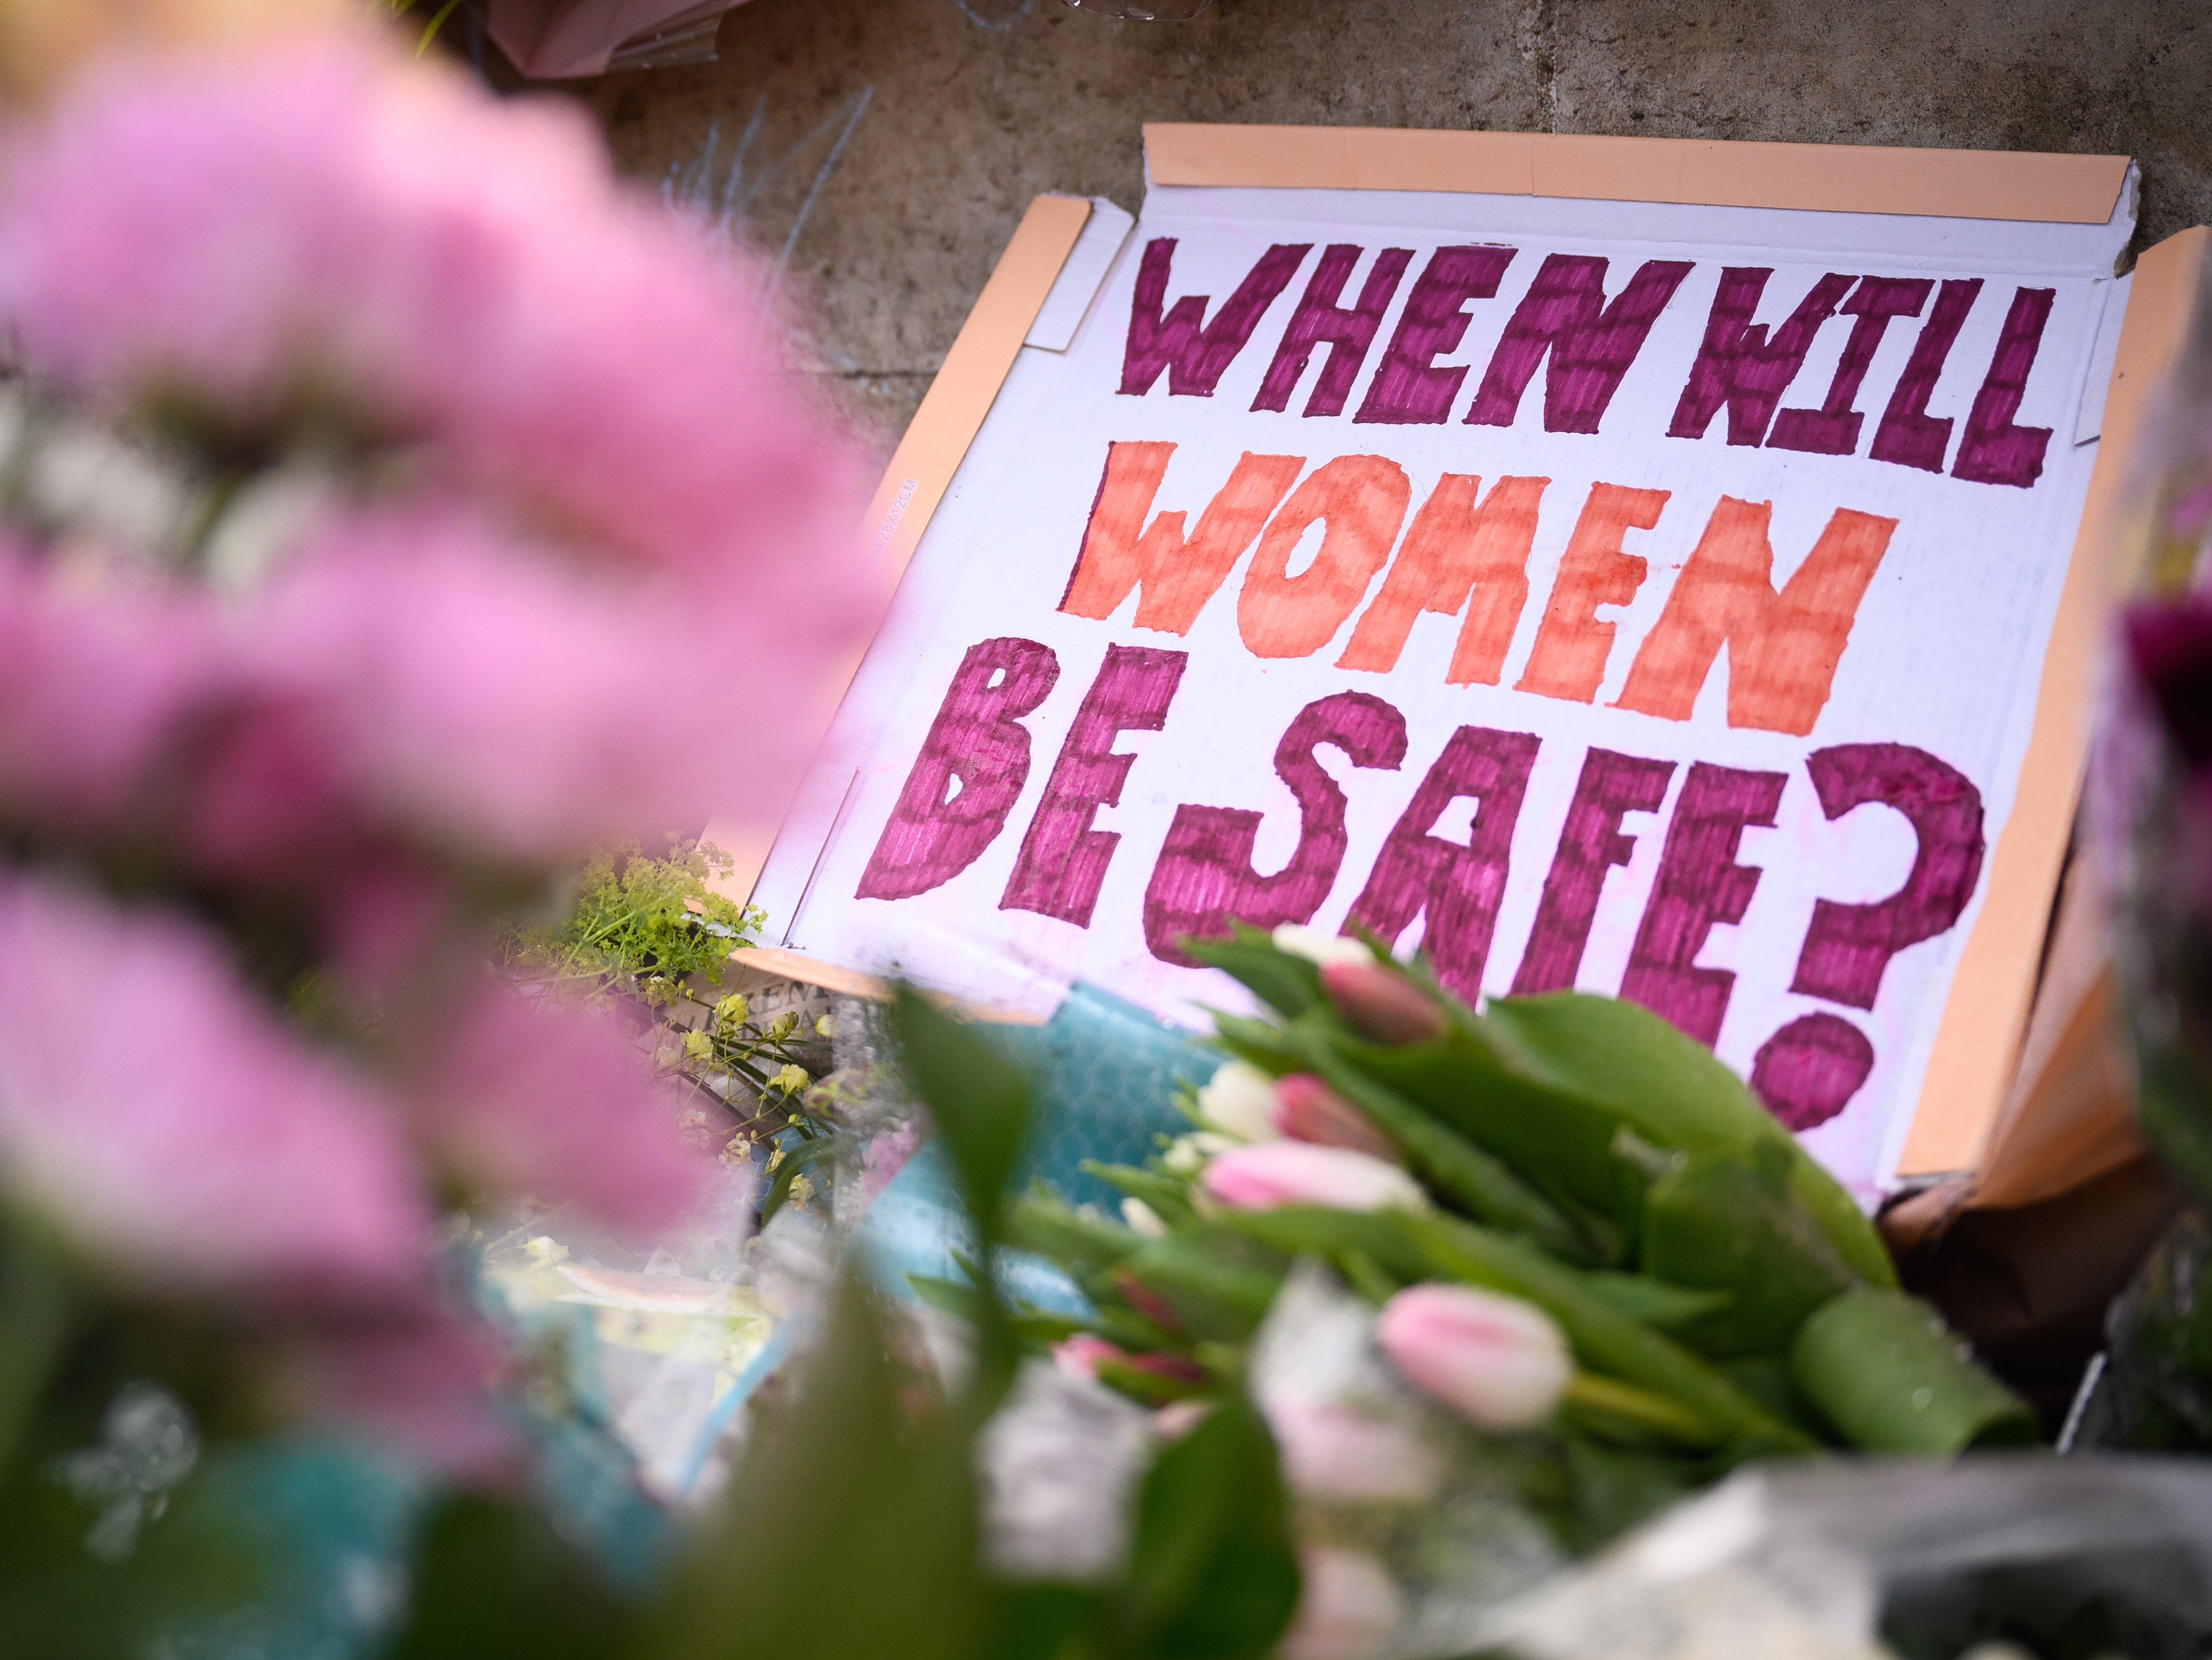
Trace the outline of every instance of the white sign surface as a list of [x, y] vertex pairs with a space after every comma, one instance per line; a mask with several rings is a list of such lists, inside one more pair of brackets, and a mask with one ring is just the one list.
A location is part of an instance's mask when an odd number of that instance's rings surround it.
[[896, 603], [756, 894], [790, 947], [854, 966], [899, 969], [983, 1000], [1043, 1009], [1083, 978], [1183, 1021], [1231, 993], [1182, 961], [1176, 940], [1243, 920], [1372, 927], [1470, 996], [1574, 988], [1634, 998], [1711, 1044], [1839, 1176], [1871, 1198], [1893, 1171], [1995, 840], [2010, 808], [2095, 446], [2084, 397], [2125, 298], [2111, 273], [2130, 224], [2081, 227], [1410, 192], [1155, 189], [1093, 297], [1055, 292], [1052, 310], [1081, 316], [1062, 350], [1026, 349], [922, 540]]

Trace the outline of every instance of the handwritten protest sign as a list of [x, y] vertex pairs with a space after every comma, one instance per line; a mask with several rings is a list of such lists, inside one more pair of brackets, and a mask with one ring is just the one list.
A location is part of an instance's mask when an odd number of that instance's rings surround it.
[[1635, 1000], [1714, 1047], [1838, 1173], [1870, 1193], [1893, 1172], [1997, 840], [2013, 808], [2089, 476], [2101, 377], [2125, 297], [2112, 277], [2129, 221], [2087, 225], [1435, 192], [1156, 187], [1061, 350], [1024, 350], [921, 541], [900, 597], [757, 891], [793, 948], [859, 967], [902, 969], [981, 1000], [1041, 1008], [1081, 977], [1182, 1020], [1230, 994], [1179, 943], [1240, 921], [1372, 929], [1468, 997], [1580, 988]]

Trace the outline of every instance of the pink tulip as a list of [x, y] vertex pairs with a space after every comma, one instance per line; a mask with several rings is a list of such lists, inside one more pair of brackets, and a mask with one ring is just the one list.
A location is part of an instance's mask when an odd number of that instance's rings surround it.
[[1521, 1300], [1464, 1286], [1425, 1284], [1403, 1290], [1389, 1300], [1377, 1319], [1376, 1341], [1385, 1353], [1415, 1385], [1482, 1428], [1504, 1431], [1528, 1428], [1547, 1419], [1571, 1379], [1574, 1368], [1566, 1342], [1556, 1323], [1540, 1310]]
[[1101, 1362], [1127, 1360], [1125, 1352], [1112, 1343], [1091, 1333], [1077, 1333], [1053, 1346], [1051, 1353], [1054, 1365], [1062, 1372], [1095, 1381]]
[[1274, 1651], [1274, 1660], [1364, 1660], [1390, 1651], [1392, 1639], [1405, 1614], [1405, 1600], [1388, 1571], [1377, 1559], [1365, 1552], [1334, 1547], [1309, 1547], [1298, 1554], [1303, 1587], [1291, 1624]]
[[33, 880], [0, 882], [0, 1184], [91, 1255], [144, 1281], [194, 1290], [250, 1287], [381, 1296], [415, 1280], [431, 1226], [396, 1114], [364, 1084], [299, 1041], [237, 977], [215, 939], [184, 918], [154, 911], [119, 912], [87, 896]]
[[1296, 1140], [1283, 1140], [1235, 1149], [1215, 1157], [1206, 1166], [1201, 1179], [1206, 1192], [1218, 1202], [1237, 1209], [1267, 1209], [1304, 1204], [1356, 1211], [1426, 1208], [1426, 1196], [1417, 1183], [1396, 1165], [1358, 1152]]
[[1325, 964], [1319, 970], [1322, 988], [1334, 1006], [1355, 1031], [1377, 1043], [1395, 1045], [1417, 1043], [1441, 1037], [1447, 1028], [1444, 1014], [1426, 994], [1396, 972], [1378, 964], [1346, 962]]
[[1293, 1074], [1276, 1081], [1270, 1121], [1279, 1134], [1302, 1142], [1343, 1148], [1395, 1164], [1399, 1161], [1397, 1146], [1358, 1109], [1313, 1074]]

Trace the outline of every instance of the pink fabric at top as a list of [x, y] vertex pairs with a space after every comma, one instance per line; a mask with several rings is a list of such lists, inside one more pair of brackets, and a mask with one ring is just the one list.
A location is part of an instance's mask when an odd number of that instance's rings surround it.
[[611, 55], [629, 40], [709, 17], [743, 3], [743, 0], [490, 0], [488, 23], [492, 39], [519, 70], [529, 78], [544, 80], [595, 76], [605, 72]]

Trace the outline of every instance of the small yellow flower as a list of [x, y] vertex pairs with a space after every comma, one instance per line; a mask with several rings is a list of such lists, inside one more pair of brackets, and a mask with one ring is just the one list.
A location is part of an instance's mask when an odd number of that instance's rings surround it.
[[826, 1014], [818, 1018], [815, 1024], [815, 1032], [824, 1039], [834, 1039], [836, 1033], [835, 1024], [831, 1016]]
[[779, 1090], [788, 1096], [807, 1086], [811, 1080], [806, 1072], [796, 1064], [787, 1064], [769, 1080], [769, 1086]]
[[777, 1016], [768, 1030], [768, 1036], [772, 1041], [781, 1042], [792, 1036], [797, 1029], [799, 1019], [795, 1012], [787, 1011]]
[[695, 1029], [685, 1032], [683, 1045], [685, 1058], [696, 1061], [708, 1058], [714, 1050], [712, 1038], [706, 1031]]
[[786, 1151], [781, 1145], [772, 1146], [766, 1167], [768, 1171], [773, 1173], [778, 1170], [783, 1162]]
[[815, 1190], [813, 1185], [806, 1175], [801, 1174], [794, 1177], [789, 1190], [790, 1201], [795, 1206], [803, 1207], [813, 1197]]
[[733, 994], [722, 999], [715, 1006], [714, 1014], [718, 1022], [723, 1025], [733, 1026], [743, 1025], [750, 1017], [750, 1006], [747, 999], [742, 994]]

